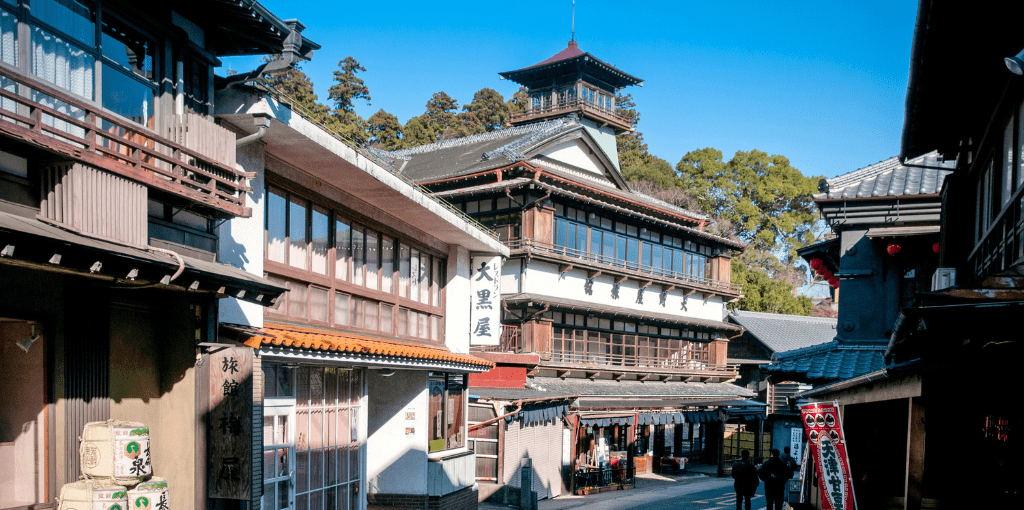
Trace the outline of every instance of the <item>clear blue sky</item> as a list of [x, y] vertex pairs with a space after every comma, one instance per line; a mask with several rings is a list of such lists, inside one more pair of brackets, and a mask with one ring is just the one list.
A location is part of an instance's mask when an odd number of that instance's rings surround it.
[[[675, 165], [688, 150], [715, 147], [728, 159], [738, 150], [756, 149], [785, 156], [806, 175], [839, 175], [899, 154], [916, 1], [801, 2], [729, 1], [628, 2], [577, 0], [576, 37], [581, 49], [645, 81], [643, 87], [629, 87], [641, 116], [640, 127], [652, 153]], [[373, 105], [357, 104], [357, 112], [365, 119], [382, 107], [403, 122], [422, 113], [432, 93], [443, 90], [464, 105], [482, 87], [494, 88], [508, 99], [518, 86], [499, 79], [497, 73], [533, 65], [562, 50], [570, 38], [571, 0], [521, 0], [513, 2], [349, 2], [314, 0], [260, 0], [282, 19], [298, 18], [308, 26], [304, 34], [324, 47], [301, 67], [310, 76], [323, 103], [339, 61], [351, 54], [368, 70], [360, 74], [370, 89]], [[255, 66], [258, 59], [225, 59], [225, 67], [243, 72]]]

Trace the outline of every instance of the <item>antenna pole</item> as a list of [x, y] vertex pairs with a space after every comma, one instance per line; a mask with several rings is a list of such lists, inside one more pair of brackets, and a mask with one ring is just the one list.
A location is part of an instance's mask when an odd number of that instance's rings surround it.
[[575, 41], [574, 33], [575, 33], [574, 27], [575, 7], [575, 0], [573, 0], [572, 5], [572, 24], [571, 41]]

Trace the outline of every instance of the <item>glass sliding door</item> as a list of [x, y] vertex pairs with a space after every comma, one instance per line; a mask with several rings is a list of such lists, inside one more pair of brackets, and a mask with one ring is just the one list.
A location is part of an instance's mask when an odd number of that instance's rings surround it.
[[295, 508], [294, 480], [295, 450], [296, 401], [294, 397], [266, 397], [264, 401], [263, 458], [264, 486], [261, 507], [265, 510], [290, 510]]

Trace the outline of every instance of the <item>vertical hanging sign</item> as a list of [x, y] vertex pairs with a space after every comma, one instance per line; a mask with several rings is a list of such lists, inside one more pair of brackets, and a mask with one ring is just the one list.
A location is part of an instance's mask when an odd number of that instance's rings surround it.
[[801, 416], [808, 439], [809, 459], [813, 461], [818, 474], [822, 510], [855, 510], [856, 506], [850, 472], [845, 439], [842, 429], [837, 401], [829, 403], [815, 403], [801, 406]]
[[470, 319], [471, 323], [470, 345], [499, 345], [502, 331], [500, 320], [501, 299], [500, 286], [501, 264], [502, 260], [501, 256], [473, 256], [471, 264], [471, 279], [470, 283], [471, 297]]
[[253, 367], [253, 349], [248, 347], [229, 347], [209, 355], [210, 391], [207, 438], [208, 462], [208, 496], [214, 498], [249, 500], [252, 473]]

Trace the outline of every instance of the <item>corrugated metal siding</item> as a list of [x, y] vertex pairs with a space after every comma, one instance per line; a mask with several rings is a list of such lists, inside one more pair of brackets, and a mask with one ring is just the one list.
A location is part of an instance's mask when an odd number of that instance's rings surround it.
[[43, 218], [75, 231], [136, 246], [145, 246], [148, 242], [147, 208], [148, 202], [148, 187], [104, 171], [74, 162], [61, 162], [49, 165], [42, 171], [40, 213]]
[[561, 464], [563, 429], [561, 422], [547, 422], [524, 427], [521, 420], [517, 420], [506, 426], [504, 460], [505, 485], [520, 488], [522, 459], [531, 458], [533, 466], [532, 490], [537, 492], [539, 499], [558, 497], [561, 493], [562, 480], [561, 473]]
[[67, 322], [69, 326], [64, 334], [65, 358], [65, 426], [66, 433], [64, 438], [67, 455], [65, 466], [64, 481], [71, 482], [78, 480], [81, 473], [79, 451], [80, 436], [85, 424], [89, 422], [109, 420], [110, 415], [109, 384], [109, 314], [104, 304], [100, 306], [90, 306], [69, 301], [68, 305], [77, 307]]
[[474, 485], [476, 460], [475, 454], [470, 453], [452, 458], [434, 462], [428, 462], [428, 496], [443, 496]]

